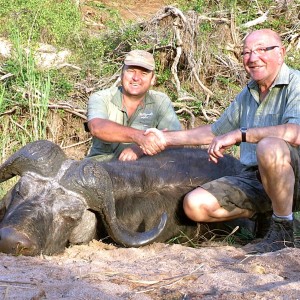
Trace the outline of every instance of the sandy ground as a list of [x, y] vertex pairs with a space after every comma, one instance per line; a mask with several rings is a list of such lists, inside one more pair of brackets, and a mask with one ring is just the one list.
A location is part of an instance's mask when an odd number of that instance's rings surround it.
[[0, 253], [0, 299], [13, 299], [17, 300], [34, 299], [99, 299], [103, 300], [126, 299], [140, 300], [157, 299], [187, 300], [200, 299], [300, 299], [300, 249], [285, 249], [280, 251], [259, 256], [245, 256], [243, 249], [230, 246], [196, 248], [191, 248], [180, 245], [170, 245], [159, 243], [140, 248], [120, 248], [93, 240], [89, 245], [74, 246], [66, 249], [64, 253], [54, 256], [26, 257], [15, 257]]

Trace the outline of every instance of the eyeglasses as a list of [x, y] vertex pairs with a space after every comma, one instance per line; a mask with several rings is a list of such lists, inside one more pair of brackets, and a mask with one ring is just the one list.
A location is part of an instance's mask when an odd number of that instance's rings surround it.
[[281, 47], [279, 46], [268, 46], [270, 47], [259, 48], [252, 50], [246, 50], [242, 52], [242, 56], [245, 57], [251, 57], [249, 56], [253, 53], [257, 55], [263, 55], [268, 51], [272, 50], [277, 47]]

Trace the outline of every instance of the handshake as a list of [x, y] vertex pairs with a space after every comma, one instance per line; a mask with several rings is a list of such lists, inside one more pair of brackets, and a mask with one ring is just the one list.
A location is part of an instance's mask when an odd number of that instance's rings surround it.
[[157, 154], [165, 149], [167, 145], [166, 138], [164, 132], [168, 130], [165, 130], [162, 131], [155, 128], [149, 128], [141, 135], [139, 137], [137, 141], [137, 143], [145, 155], [153, 155]]
[[[209, 161], [217, 163], [219, 159], [223, 157], [226, 150], [234, 145], [241, 142], [241, 133], [239, 129], [234, 130], [219, 136], [215, 136], [212, 131], [210, 125], [205, 125], [190, 130], [182, 131], [174, 131], [160, 130], [153, 128], [148, 129], [144, 132], [140, 132], [139, 135], [140, 139], [136, 141], [143, 153], [147, 155], [154, 155], [164, 150], [168, 146], [192, 145], [196, 146], [201, 145], [207, 145], [208, 147], [207, 151], [209, 156]], [[251, 142], [248, 136], [248, 142]]]

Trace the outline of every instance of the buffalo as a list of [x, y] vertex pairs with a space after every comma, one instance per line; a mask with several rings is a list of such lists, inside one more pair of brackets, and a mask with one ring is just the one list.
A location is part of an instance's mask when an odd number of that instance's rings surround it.
[[154, 242], [164, 242], [183, 233], [187, 239], [192, 239], [197, 235], [205, 233], [208, 227], [202, 227], [188, 219], [183, 212], [182, 203], [185, 194], [201, 184], [223, 176], [237, 174], [243, 168], [238, 160], [227, 155], [216, 164], [208, 161], [207, 151], [199, 148], [176, 148], [167, 150], [155, 156], [145, 156], [137, 161], [124, 162], [118, 161], [100, 162], [90, 159], [84, 159], [80, 161], [69, 159], [58, 145], [46, 140], [41, 140], [26, 145], [6, 160], [0, 167], [0, 183], [19, 175], [19, 179], [0, 202], [0, 252], [35, 256], [40, 254], [51, 255], [61, 252], [70, 244], [86, 243], [95, 238], [99, 239], [108, 236], [118, 244], [128, 247], [138, 247]]

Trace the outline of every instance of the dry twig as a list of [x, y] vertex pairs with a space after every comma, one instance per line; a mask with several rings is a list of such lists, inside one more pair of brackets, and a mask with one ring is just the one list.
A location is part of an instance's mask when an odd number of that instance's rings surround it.
[[[181, 87], [181, 83], [178, 74], [178, 65], [180, 60], [183, 56], [187, 59], [188, 65], [191, 70], [191, 73], [200, 87], [209, 97], [213, 95], [213, 92], [203, 84], [199, 77], [196, 67], [197, 64], [190, 44], [194, 43], [195, 33], [196, 24], [191, 24], [191, 21], [177, 8], [170, 6], [164, 8], [161, 14], [157, 16], [150, 21], [150, 25], [154, 25], [168, 17], [172, 17], [172, 28], [175, 36], [176, 54], [172, 64], [171, 71], [174, 79], [177, 92], [179, 98], [184, 97], [184, 92]], [[190, 42], [186, 39], [188, 35], [191, 40]], [[202, 19], [208, 19], [205, 18], [202, 15]], [[217, 20], [220, 21], [220, 19]]]
[[66, 146], [62, 146], [61, 144], [61, 147], [62, 149], [66, 149], [78, 146], [89, 142], [93, 139], [91, 138], [86, 139], [88, 140], [83, 141], [70, 145]]
[[267, 11], [261, 16], [257, 18], [242, 25], [242, 27], [247, 28], [249, 28], [254, 26], [258, 24], [260, 24], [266, 21], [267, 19], [267, 15], [268, 17], [269, 10]]
[[2, 81], [15, 75], [11, 73], [8, 73], [6, 74], [1, 77], [0, 76], [0, 81]]
[[16, 111], [18, 107], [16, 106], [13, 107], [9, 110], [2, 113], [0, 113], [0, 116], [11, 114], [12, 114]]
[[86, 114], [86, 110], [75, 108], [71, 105], [67, 103], [59, 104], [51, 104], [51, 102], [48, 106], [49, 109], [58, 110], [56, 109], [61, 109], [72, 114], [77, 116], [85, 120], [87, 119]]
[[31, 134], [21, 125], [15, 121], [13, 120], [11, 116], [9, 116], [9, 120], [18, 127], [23, 130], [26, 134], [26, 136], [27, 134], [29, 138], [31, 138]]
[[172, 277], [168, 277], [161, 280], [152, 281], [148, 281], [130, 280], [128, 281], [139, 283], [146, 285], [148, 284], [151, 288], [140, 288], [139, 291], [135, 292], [137, 294], [143, 293], [163, 288], [167, 286], [170, 286], [175, 284], [182, 280], [187, 279], [193, 275], [197, 275], [199, 276], [203, 275], [203, 271], [199, 273], [199, 269], [203, 268], [203, 264], [201, 264], [194, 270], [189, 273], [181, 274]]

